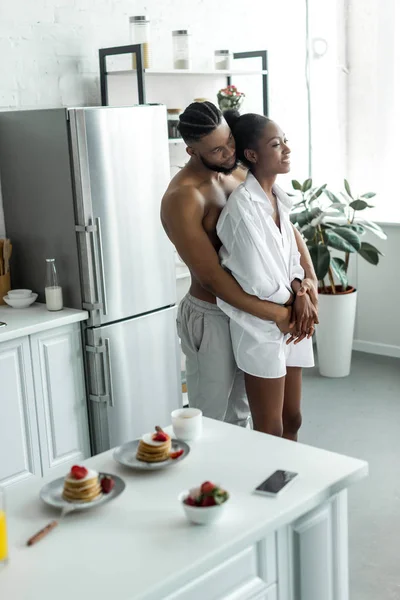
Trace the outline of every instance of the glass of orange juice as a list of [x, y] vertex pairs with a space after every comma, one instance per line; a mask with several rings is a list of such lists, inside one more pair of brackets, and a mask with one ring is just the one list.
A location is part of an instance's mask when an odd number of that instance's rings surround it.
[[6, 517], [5, 494], [5, 490], [0, 487], [0, 565], [5, 564], [8, 558], [7, 530], [6, 523]]

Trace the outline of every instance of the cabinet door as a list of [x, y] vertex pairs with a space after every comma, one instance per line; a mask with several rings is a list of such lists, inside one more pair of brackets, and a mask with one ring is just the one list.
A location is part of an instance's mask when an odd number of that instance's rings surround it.
[[80, 324], [71, 325], [35, 334], [30, 338], [40, 441], [43, 476], [50, 471], [60, 475], [64, 474], [71, 464], [82, 461], [90, 455], [88, 421]]
[[40, 455], [37, 426], [37, 422], [29, 343], [28, 337], [13, 340], [0, 344], [0, 485], [6, 485], [24, 480], [33, 475], [41, 475]]

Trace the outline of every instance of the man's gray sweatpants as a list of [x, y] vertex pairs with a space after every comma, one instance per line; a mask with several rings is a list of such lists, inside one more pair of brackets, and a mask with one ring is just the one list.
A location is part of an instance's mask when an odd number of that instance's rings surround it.
[[232, 348], [229, 323], [229, 319], [216, 305], [198, 299], [188, 294], [182, 300], [179, 307], [177, 321], [178, 334], [181, 340], [181, 347], [186, 357], [186, 377], [189, 405], [201, 409], [204, 416], [242, 426], [247, 426], [249, 419], [249, 408], [245, 390], [244, 373], [237, 368]]

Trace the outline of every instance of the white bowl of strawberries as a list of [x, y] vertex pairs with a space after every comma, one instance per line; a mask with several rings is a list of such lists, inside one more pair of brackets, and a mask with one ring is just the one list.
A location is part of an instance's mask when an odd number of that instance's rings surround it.
[[216, 522], [222, 515], [226, 503], [229, 498], [228, 492], [210, 481], [206, 481], [201, 486], [182, 492], [178, 498], [189, 521], [196, 524], [205, 525]]

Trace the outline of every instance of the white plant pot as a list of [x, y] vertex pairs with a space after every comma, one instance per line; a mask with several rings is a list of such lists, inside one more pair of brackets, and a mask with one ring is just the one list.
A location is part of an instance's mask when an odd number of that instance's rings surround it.
[[316, 328], [316, 337], [318, 356], [319, 371], [322, 376], [336, 378], [348, 376], [350, 372], [356, 311], [357, 297], [357, 291], [351, 293], [331, 295], [325, 294], [319, 294], [319, 324]]

